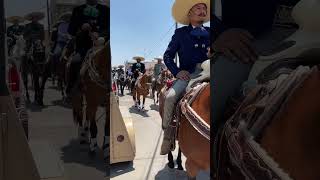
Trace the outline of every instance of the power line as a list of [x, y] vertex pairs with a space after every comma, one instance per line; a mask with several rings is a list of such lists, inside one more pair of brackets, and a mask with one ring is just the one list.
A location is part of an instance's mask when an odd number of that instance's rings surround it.
[[[160, 39], [161, 40], [156, 42], [156, 44], [151, 48], [153, 49], [157, 47], [159, 47], [160, 44], [172, 29], [172, 28], [176, 26], [176, 23], [173, 23], [173, 24], [169, 29]], [[153, 51], [151, 49], [148, 54], [145, 56], [149, 56]]]

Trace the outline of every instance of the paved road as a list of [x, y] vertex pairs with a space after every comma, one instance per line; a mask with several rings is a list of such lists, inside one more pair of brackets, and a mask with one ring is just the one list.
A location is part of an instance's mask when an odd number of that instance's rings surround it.
[[[104, 163], [101, 149], [95, 158], [88, 157], [88, 146], [84, 145], [79, 145], [77, 138], [77, 129], [73, 123], [71, 109], [63, 105], [60, 93], [52, 85], [51, 81], [48, 81], [44, 100], [45, 108], [40, 108], [31, 104], [28, 107], [30, 119], [29, 121], [30, 131], [30, 145], [38, 167], [40, 174], [43, 179], [52, 178], [52, 180], [100, 180], [107, 179], [105, 176], [107, 165]], [[131, 107], [133, 103], [130, 95], [120, 97], [120, 105], [128, 107], [134, 123], [136, 148], [136, 156], [134, 161], [130, 163], [120, 163], [111, 165], [111, 179], [116, 180], [171, 180], [169, 179], [182, 180], [187, 179], [185, 172], [175, 171], [170, 171], [165, 167], [167, 162], [167, 156], [160, 156], [159, 151], [162, 139], [161, 120], [158, 111], [158, 106], [153, 104], [153, 101], [149, 98], [146, 99], [146, 112], [142, 113]], [[99, 131], [98, 132], [98, 141], [101, 147], [103, 134], [103, 127], [105, 117], [102, 108], [97, 113]], [[200, 174], [198, 179], [203, 180], [209, 179], [207, 174]], [[183, 165], [186, 160], [183, 156]], [[176, 158], [177, 152], [173, 152]], [[33, 94], [31, 90], [31, 98]]]
[[[99, 180], [105, 179], [106, 165], [103, 161], [103, 157], [101, 149], [95, 158], [90, 158], [88, 155], [88, 145], [80, 145], [77, 139], [77, 129], [73, 122], [71, 109], [63, 105], [60, 93], [52, 85], [51, 81], [48, 81], [44, 100], [45, 108], [40, 108], [33, 104], [28, 105], [29, 114], [30, 138], [30, 145], [42, 178], [54, 178], [66, 180], [86, 180], [90, 179]], [[98, 117], [101, 117], [99, 124], [98, 139], [101, 146], [102, 143], [104, 118], [102, 109], [97, 112]], [[33, 94], [31, 90], [31, 99], [33, 99]]]
[[[125, 163], [115, 164], [111, 166], [112, 173], [111, 176], [112, 180], [155, 180], [183, 180], [187, 179], [186, 173], [183, 171], [175, 171], [169, 170], [166, 166], [167, 160], [167, 156], [160, 156], [160, 149], [162, 141], [163, 136], [161, 126], [161, 119], [158, 110], [158, 105], [154, 104], [152, 99], [148, 98], [146, 100], [145, 108], [146, 112], [141, 112], [136, 109], [133, 105], [132, 95], [131, 97], [126, 90], [125, 96], [120, 96], [119, 101], [119, 106], [127, 106], [132, 116], [135, 132], [136, 151], [136, 155], [135, 160], [131, 163]], [[209, 179], [207, 174], [202, 173], [198, 176], [198, 180], [204, 180]], [[177, 154], [177, 147], [174, 153], [174, 158], [176, 158]], [[183, 167], [185, 162], [185, 157], [183, 157]]]

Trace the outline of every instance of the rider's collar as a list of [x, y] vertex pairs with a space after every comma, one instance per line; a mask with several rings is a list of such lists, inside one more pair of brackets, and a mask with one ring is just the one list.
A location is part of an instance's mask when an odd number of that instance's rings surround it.
[[91, 7], [96, 8], [97, 6], [97, 4], [93, 5], [85, 4], [88, 6], [86, 7]]

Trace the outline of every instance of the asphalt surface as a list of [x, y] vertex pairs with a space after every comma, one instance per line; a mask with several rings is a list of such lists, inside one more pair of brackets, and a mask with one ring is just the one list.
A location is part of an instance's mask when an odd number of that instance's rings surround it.
[[[61, 95], [51, 81], [48, 81], [44, 96], [44, 108], [33, 104], [28, 104], [29, 120], [29, 143], [35, 159], [42, 179], [63, 180], [100, 180], [107, 179], [106, 174], [108, 165], [104, 162], [101, 147], [94, 158], [88, 155], [89, 145], [80, 145], [77, 138], [78, 134], [77, 129], [73, 121], [71, 108], [63, 103]], [[110, 171], [111, 179], [118, 180], [183, 180], [187, 179], [186, 172], [182, 171], [168, 169], [166, 166], [167, 162], [167, 156], [160, 156], [160, 149], [162, 138], [161, 120], [158, 110], [158, 105], [155, 105], [150, 97], [146, 98], [145, 111], [143, 112], [139, 111], [131, 105], [133, 105], [132, 95], [131, 97], [126, 90], [126, 95], [118, 97], [120, 106], [127, 106], [132, 117], [135, 134], [136, 156], [134, 162], [127, 162], [112, 164]], [[97, 113], [98, 123], [98, 140], [99, 146], [102, 147], [105, 116], [103, 109], [99, 109]], [[208, 173], [201, 173], [197, 176], [199, 180], [209, 180]], [[30, 89], [31, 101], [33, 98], [33, 91]], [[177, 148], [173, 155], [175, 159], [177, 155]], [[183, 157], [183, 167], [185, 162], [185, 157]]]

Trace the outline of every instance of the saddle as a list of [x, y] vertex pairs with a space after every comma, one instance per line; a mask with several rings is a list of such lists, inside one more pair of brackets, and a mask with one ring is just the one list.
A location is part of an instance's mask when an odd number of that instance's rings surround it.
[[[199, 77], [190, 81], [189, 85], [186, 89], [185, 93], [182, 98], [177, 104], [176, 108], [172, 117], [172, 120], [170, 120], [169, 125], [165, 132], [171, 135], [171, 140], [170, 138], [171, 147], [172, 152], [175, 148], [175, 143], [178, 133], [180, 116], [184, 116], [197, 131], [203, 136], [210, 141], [210, 127], [201, 118], [191, 107], [192, 103], [206, 87], [210, 85], [209, 83], [210, 79], [210, 64], [209, 60], [203, 63], [202, 66], [203, 71]], [[161, 91], [159, 99], [159, 111], [161, 118], [163, 118], [164, 104], [168, 91], [173, 85], [175, 81], [168, 81], [165, 86]]]
[[258, 144], [261, 138], [265, 129], [268, 125], [285, 106], [287, 101], [292, 93], [309, 77], [311, 73], [318, 70], [316, 64], [320, 64], [314, 60], [298, 59], [286, 59], [272, 64], [266, 68], [257, 76], [258, 84], [251, 90], [247, 94], [234, 114], [228, 119], [221, 132], [220, 136], [216, 137], [217, 139], [215, 146], [218, 147], [217, 153], [218, 159], [217, 165], [218, 179], [235, 180], [259, 179], [270, 180], [274, 179], [291, 180], [290, 176], [281, 170], [273, 159], [269, 157], [263, 148]]

